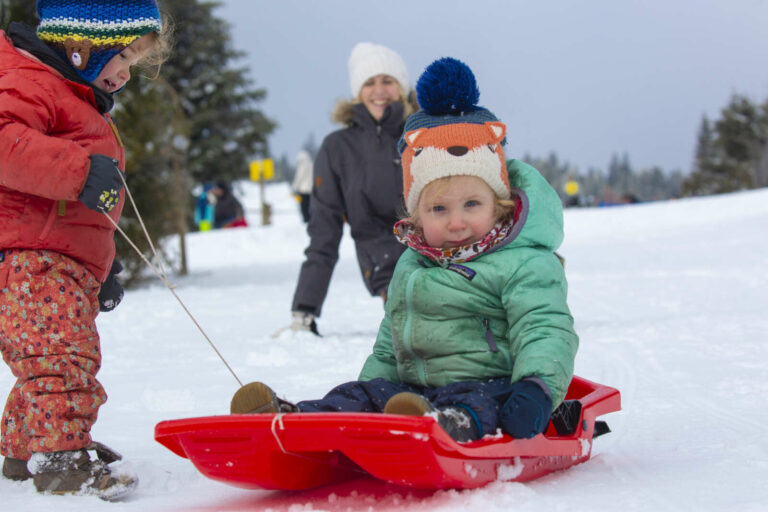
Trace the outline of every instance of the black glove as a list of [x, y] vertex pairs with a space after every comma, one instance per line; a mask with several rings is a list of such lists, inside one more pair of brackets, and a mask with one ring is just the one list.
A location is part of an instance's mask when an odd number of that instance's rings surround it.
[[114, 259], [110, 272], [106, 279], [102, 285], [98, 294], [98, 298], [101, 312], [108, 312], [114, 310], [121, 301], [124, 295], [124, 291], [122, 286], [115, 276], [124, 269], [117, 259]]
[[515, 438], [531, 438], [545, 430], [549, 422], [552, 409], [552, 400], [550, 394], [544, 388], [545, 384], [540, 384], [537, 380], [525, 379], [514, 383], [511, 387], [511, 393], [501, 409], [499, 419], [503, 430]]
[[120, 173], [117, 160], [102, 154], [95, 154], [90, 156], [91, 163], [84, 187], [79, 196], [79, 200], [90, 209], [101, 212], [109, 212], [118, 204], [120, 199], [119, 194], [124, 186]]

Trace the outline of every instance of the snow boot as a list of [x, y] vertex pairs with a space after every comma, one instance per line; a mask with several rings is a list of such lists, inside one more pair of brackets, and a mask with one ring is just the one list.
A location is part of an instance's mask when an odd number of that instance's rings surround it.
[[402, 392], [391, 397], [387, 402], [384, 409], [384, 413], [417, 416], [430, 415], [436, 412], [438, 424], [448, 433], [450, 437], [459, 442], [467, 442], [479, 439], [479, 430], [468, 410], [460, 406], [449, 406], [436, 408], [424, 397], [415, 393], [407, 392]]
[[27, 461], [25, 460], [5, 457], [3, 464], [2, 473], [3, 477], [11, 480], [20, 481], [26, 480], [32, 477], [32, 475], [27, 468]]
[[[81, 450], [33, 453], [28, 465], [35, 486], [38, 492], [56, 494], [95, 495], [104, 500], [109, 501], [117, 500], [131, 493], [137, 487], [138, 481], [137, 476], [130, 474], [115, 474], [108, 465], [123, 458], [120, 454], [99, 443], [94, 443]], [[95, 450], [98, 459], [92, 460], [87, 450]]]
[[252, 382], [243, 386], [236, 392], [231, 401], [230, 408], [231, 414], [283, 413], [290, 413], [299, 412], [299, 408], [294, 404], [285, 400], [278, 398], [272, 389], [260, 382]]

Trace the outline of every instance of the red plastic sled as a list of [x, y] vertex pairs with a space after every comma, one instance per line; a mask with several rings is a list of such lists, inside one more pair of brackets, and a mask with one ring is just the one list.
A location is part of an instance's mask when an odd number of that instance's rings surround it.
[[239, 487], [259, 489], [301, 490], [358, 477], [366, 473], [388, 482], [425, 489], [476, 488], [497, 480], [524, 482], [582, 462], [590, 458], [593, 437], [608, 431], [607, 426], [595, 418], [621, 409], [619, 390], [574, 376], [567, 394], [568, 413], [554, 418], [546, 432], [531, 439], [519, 440], [505, 435], [463, 444], [454, 442], [430, 416], [417, 417], [371, 413], [309, 413], [214, 416], [160, 422], [155, 429], [155, 439], [181, 457], [189, 458], [198, 470], [209, 478]]

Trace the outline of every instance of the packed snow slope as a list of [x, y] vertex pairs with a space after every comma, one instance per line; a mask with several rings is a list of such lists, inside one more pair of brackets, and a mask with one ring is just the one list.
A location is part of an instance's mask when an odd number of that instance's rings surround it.
[[[572, 209], [565, 212], [566, 240], [562, 247], [570, 289], [569, 299], [581, 342], [576, 362], [576, 374], [619, 388], [624, 410], [604, 417], [613, 432], [596, 440], [591, 461], [526, 484], [497, 482], [479, 490], [424, 492], [363, 480], [297, 493], [241, 490], [201, 477], [188, 460], [179, 458], [153, 440], [153, 427], [161, 420], [228, 413], [229, 400], [239, 385], [167, 289], [158, 281], [128, 293], [116, 311], [98, 317], [105, 362], [99, 377], [110, 397], [93, 429], [94, 438], [124, 453], [126, 464], [141, 478], [138, 490], [129, 500], [109, 504], [92, 497], [38, 496], [30, 482], [17, 483], [1, 479], [2, 511], [200, 511], [416, 510], [508, 512], [623, 510], [628, 511], [768, 511], [768, 442], [762, 430], [768, 420], [768, 189], [722, 196], [597, 209]], [[373, 343], [382, 314], [381, 300], [365, 295], [349, 236], [345, 238], [319, 327], [323, 337], [288, 332], [275, 339], [270, 334], [289, 323], [291, 299], [307, 239], [296, 205], [285, 185], [268, 186], [267, 197], [275, 213], [269, 227], [260, 226], [258, 187], [246, 182], [240, 187], [252, 227], [188, 235], [189, 277], [172, 278], [178, 294], [243, 382], [262, 380], [291, 400], [319, 397], [336, 384], [355, 378]], [[9, 390], [14, 381], [8, 369], [0, 370], [0, 389]]]

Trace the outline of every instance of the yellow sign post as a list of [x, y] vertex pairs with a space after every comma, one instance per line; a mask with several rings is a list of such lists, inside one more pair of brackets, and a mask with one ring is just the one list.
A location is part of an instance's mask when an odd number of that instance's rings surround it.
[[266, 202], [264, 185], [266, 181], [274, 179], [274, 162], [270, 157], [263, 160], [255, 160], [250, 162], [249, 170], [251, 180], [259, 183], [261, 204], [262, 221], [262, 225], [269, 225], [271, 217], [271, 206]]
[[250, 169], [250, 177], [251, 181], [257, 182], [260, 180], [261, 168], [261, 161], [255, 160], [250, 162], [249, 171]]
[[264, 180], [270, 180], [274, 179], [274, 163], [271, 158], [267, 158], [262, 161], [262, 174]]

